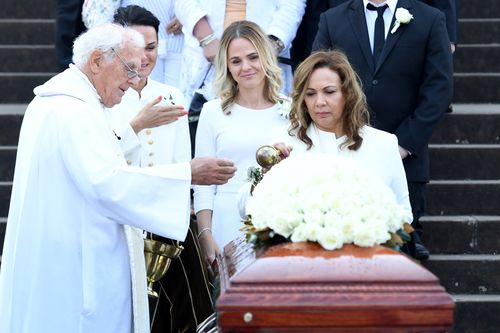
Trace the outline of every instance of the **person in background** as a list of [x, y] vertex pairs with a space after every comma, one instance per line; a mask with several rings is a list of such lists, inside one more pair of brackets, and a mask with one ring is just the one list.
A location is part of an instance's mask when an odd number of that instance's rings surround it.
[[[450, 51], [450, 43], [444, 13], [417, 0], [350, 0], [325, 12], [321, 16], [317, 35], [313, 44], [313, 50], [339, 49], [344, 51], [353, 67], [360, 76], [374, 127], [396, 135], [405, 169], [413, 212], [413, 243], [409, 243], [408, 251], [417, 259], [424, 260], [429, 257], [429, 252], [423, 244], [420, 238], [423, 228], [419, 221], [425, 210], [426, 202], [426, 184], [429, 180], [429, 160], [428, 143], [434, 129], [451, 102], [453, 90], [452, 55]], [[402, 22], [395, 26], [392, 19], [399, 8]]]
[[305, 12], [294, 39], [292, 42], [291, 57], [295, 67], [299, 65], [303, 60], [311, 54], [312, 45], [317, 32], [320, 14], [327, 10], [329, 8], [328, 1], [322, 0], [307, 0], [306, 5]]
[[[163, 84], [151, 78], [150, 74], [154, 71], [157, 55], [159, 21], [151, 11], [139, 6], [131, 5], [118, 9], [114, 16], [115, 23], [130, 27], [143, 35], [146, 43], [145, 49], [138, 72], [141, 78], [139, 82], [126, 91], [121, 103], [107, 110], [107, 115], [117, 137], [128, 164], [147, 168], [157, 165], [186, 162], [191, 159], [191, 148], [186, 113], [184, 109], [183, 95], [177, 88]], [[196, 230], [189, 228], [180, 257], [172, 262], [167, 273], [155, 286], [160, 296], [157, 300], [150, 299], [150, 326], [152, 332], [179, 331], [191, 331], [213, 312], [210, 292], [202, 259], [196, 239]], [[155, 235], [147, 236], [171, 245], [176, 245], [176, 241]], [[134, 234], [142, 239], [142, 229]], [[140, 246], [136, 251], [142, 255], [144, 247]], [[170, 220], [170, 216], [165, 216], [165, 220]], [[161, 101], [157, 104], [159, 95]]]
[[150, 77], [155, 80], [177, 88], [180, 88], [180, 77], [182, 54], [184, 43], [184, 36], [182, 32], [182, 25], [179, 20], [175, 17], [174, 7], [177, 0], [121, 0], [121, 6], [126, 7], [130, 5], [138, 5], [148, 10], [156, 16], [160, 22], [158, 33], [158, 58], [152, 72], [151, 71]]
[[[128, 166], [118, 143], [107, 122], [103, 109], [119, 104], [126, 90], [140, 81], [138, 71], [145, 46], [143, 36], [135, 30], [107, 23], [89, 30], [76, 39], [73, 50], [73, 65], [34, 90], [36, 96], [28, 106], [21, 127], [11, 199], [0, 274], [0, 332], [60, 333], [73, 332], [147, 332], [149, 328], [145, 268], [135, 262], [136, 257], [128, 248], [127, 228], [132, 226], [178, 240], [184, 240], [188, 227], [190, 184], [223, 184], [233, 175], [236, 169], [230, 161], [211, 158], [195, 159], [189, 162], [146, 168]], [[144, 297], [132, 299], [132, 288]]]
[[82, 19], [82, 13], [83, 0], [58, 0], [56, 3], [56, 18], [55, 41], [55, 49], [57, 64], [61, 70], [65, 70], [71, 62], [72, 56], [72, 47], [74, 39], [80, 35], [85, 29]]
[[287, 99], [279, 93], [281, 86], [281, 73], [269, 39], [258, 25], [249, 21], [238, 21], [231, 24], [223, 33], [215, 61], [216, 73], [214, 84], [219, 98], [206, 102], [201, 112], [196, 141], [196, 157], [211, 156], [233, 160], [238, 169], [234, 178], [224, 186], [194, 186], [194, 208], [197, 215], [198, 237], [208, 263], [212, 263], [215, 257], [220, 253], [223, 246], [240, 235], [241, 222], [238, 213], [236, 197], [238, 190], [246, 180], [248, 167], [253, 165], [257, 148], [269, 142], [273, 130], [286, 122], [281, 114], [286, 113]]
[[[458, 13], [458, 0], [418, 0], [430, 6], [438, 9], [445, 15], [446, 21], [446, 26], [450, 42], [451, 52], [454, 53], [458, 35], [457, 33], [458, 25], [457, 15]], [[328, 8], [332, 8], [350, 0], [328, 0]], [[400, 5], [404, 7], [404, 2], [400, 3], [402, 4], [398, 4], [398, 8]]]
[[[190, 108], [189, 120], [190, 132], [193, 146], [191, 151], [195, 152], [195, 140], [200, 110], [205, 102], [215, 98], [216, 94], [213, 88], [213, 81], [215, 74], [215, 68], [212, 64], [220, 43], [220, 38], [225, 28], [235, 21], [244, 20], [255, 22], [263, 29], [272, 43], [274, 55], [289, 58], [290, 46], [304, 12], [305, 0], [292, 0], [288, 1], [274, 0], [227, 0], [222, 1], [206, 0], [185, 0], [176, 2], [175, 9], [176, 16], [183, 25], [185, 41], [181, 74], [180, 87]], [[287, 95], [291, 89], [292, 75], [291, 65], [287, 64], [281, 64], [283, 80], [282, 92]]]
[[146, 44], [140, 67], [138, 71], [140, 78], [139, 82], [126, 91], [121, 103], [107, 110], [106, 114], [109, 118], [126, 158], [129, 165], [135, 165], [143, 167], [190, 161], [190, 143], [187, 120], [183, 96], [179, 89], [166, 85], [151, 78], [150, 75], [155, 67], [157, 61], [159, 20], [148, 10], [136, 5], [119, 8], [114, 16], [114, 22], [124, 26], [130, 26], [143, 35]]
[[[203, 1], [199, 0], [184, 0], [175, 2], [175, 14], [182, 24], [185, 37], [185, 45], [183, 53], [183, 61], [181, 75], [181, 89], [185, 95], [186, 101], [190, 102], [195, 90], [204, 83], [203, 94], [208, 101], [216, 97], [212, 84], [215, 75], [214, 66], [210, 66], [214, 59], [218, 49], [222, 33], [231, 23], [241, 20], [246, 20], [254, 22], [259, 25], [272, 41], [274, 54], [289, 58], [291, 44], [304, 13], [306, 0], [291, 0], [287, 1], [269, 0], [255, 0], [251, 1], [239, 0], [216, 1], [210, 0]], [[287, 95], [290, 91], [292, 82], [291, 66], [282, 64], [283, 82], [282, 92]]]
[[[406, 222], [411, 223], [412, 215], [404, 167], [400, 157], [396, 136], [369, 126], [369, 115], [364, 94], [360, 85], [359, 78], [343, 53], [339, 51], [314, 52], [300, 64], [294, 73], [294, 86], [292, 94], [292, 108], [290, 114], [290, 123], [276, 131], [273, 138], [276, 142], [273, 147], [279, 149], [282, 157], [312, 152], [336, 155], [354, 159], [373, 171], [373, 177], [379, 177], [393, 192], [398, 203], [406, 212]], [[238, 196], [238, 205], [242, 219], [246, 216], [245, 206], [252, 184], [247, 182], [241, 189]]]

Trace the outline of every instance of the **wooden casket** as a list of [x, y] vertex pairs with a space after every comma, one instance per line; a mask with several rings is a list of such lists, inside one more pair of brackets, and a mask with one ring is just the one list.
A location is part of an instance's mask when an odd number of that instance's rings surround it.
[[439, 283], [437, 277], [404, 255], [383, 246], [364, 248], [346, 244], [341, 250], [329, 251], [314, 243], [285, 243], [255, 252], [252, 246], [240, 239], [225, 246], [225, 254], [218, 264], [221, 282], [221, 292], [216, 305], [219, 321], [219, 332], [303, 332], [396, 333], [410, 332], [415, 333], [448, 332], [452, 326], [454, 305], [453, 300]]

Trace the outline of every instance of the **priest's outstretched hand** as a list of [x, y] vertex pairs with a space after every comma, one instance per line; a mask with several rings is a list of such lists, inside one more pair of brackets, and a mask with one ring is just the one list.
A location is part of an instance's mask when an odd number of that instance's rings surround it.
[[221, 185], [227, 183], [228, 180], [234, 176], [236, 169], [233, 162], [229, 160], [210, 157], [198, 157], [200, 158], [195, 158], [191, 161], [192, 185]]

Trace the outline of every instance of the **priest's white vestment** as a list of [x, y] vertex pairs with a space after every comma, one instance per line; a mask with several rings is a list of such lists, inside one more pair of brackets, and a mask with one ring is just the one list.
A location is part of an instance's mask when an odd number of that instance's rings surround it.
[[36, 96], [27, 108], [21, 130], [6, 234], [0, 273], [0, 332], [33, 333], [67, 333], [132, 332], [133, 326], [131, 287], [131, 267], [123, 225], [130, 225], [174, 239], [184, 240], [188, 229], [189, 199], [191, 172], [189, 163], [185, 163], [146, 168], [127, 166], [116, 137], [108, 127], [99, 97], [89, 79], [73, 66], [35, 89]]

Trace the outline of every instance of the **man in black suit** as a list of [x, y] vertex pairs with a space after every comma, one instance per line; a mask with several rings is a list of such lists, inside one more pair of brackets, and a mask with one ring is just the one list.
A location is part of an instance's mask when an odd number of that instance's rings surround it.
[[61, 70], [65, 70], [72, 61], [72, 52], [73, 40], [86, 30], [82, 20], [82, 12], [83, 0], [57, 0], [56, 5], [56, 18], [55, 41], [55, 52], [58, 66]]
[[[457, 43], [458, 35], [458, 12], [459, 0], [419, 0], [425, 3], [442, 11], [445, 16], [446, 20], [446, 26], [451, 46], [453, 52]], [[337, 6], [350, 0], [328, 0], [328, 8], [332, 8]], [[307, 13], [307, 6], [306, 11]]]
[[[372, 0], [369, 6], [367, 0], [350, 0], [321, 14], [317, 36], [313, 44], [313, 50], [326, 49], [339, 49], [345, 52], [361, 79], [371, 114], [372, 125], [377, 128], [395, 134], [398, 138], [401, 156], [405, 167], [414, 219], [413, 223], [415, 247], [411, 254], [418, 259], [427, 259], [429, 253], [419, 240], [422, 229], [419, 219], [425, 210], [426, 192], [426, 184], [429, 180], [429, 165], [428, 142], [434, 128], [449, 105], [452, 97], [452, 61], [449, 38], [446, 29], [445, 17], [440, 11], [416, 0]], [[397, 8], [404, 8], [414, 17], [408, 22], [402, 23], [395, 29], [395, 13]], [[384, 4], [388, 5], [384, 10], [376, 10]]]
[[308, 56], [310, 55], [313, 42], [317, 32], [319, 18], [320, 14], [330, 8], [328, 2], [324, 0], [307, 0], [304, 14], [302, 20], [292, 44], [291, 53], [291, 59], [294, 65], [293, 69]]

